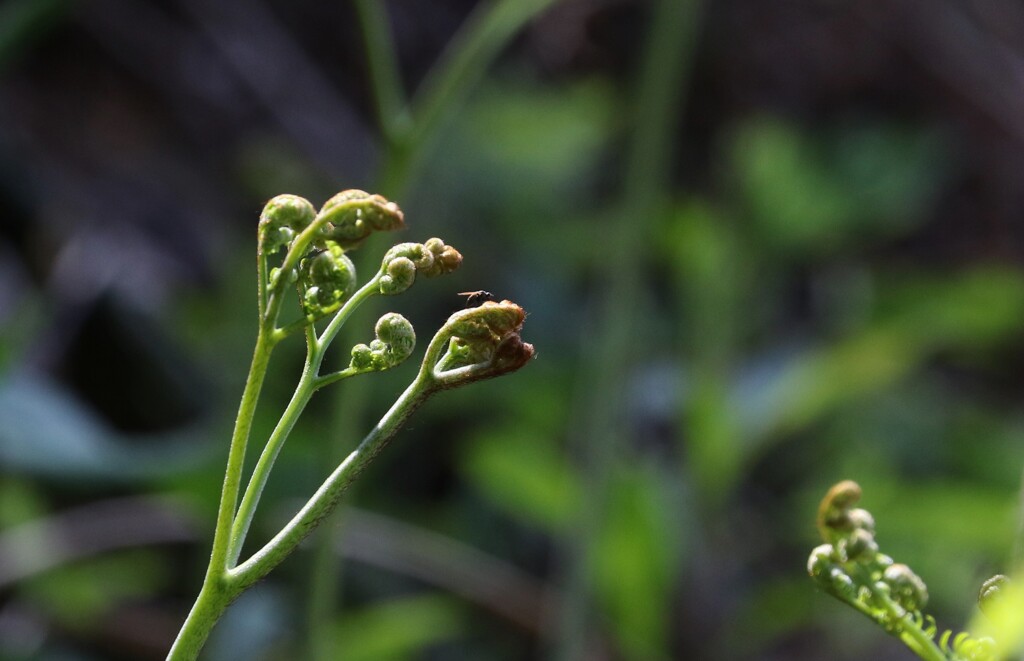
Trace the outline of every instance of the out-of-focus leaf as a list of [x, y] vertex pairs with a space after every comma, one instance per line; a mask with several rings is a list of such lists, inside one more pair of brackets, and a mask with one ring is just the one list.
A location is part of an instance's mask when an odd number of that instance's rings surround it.
[[452, 640], [465, 633], [464, 617], [456, 602], [442, 595], [424, 595], [399, 599], [376, 604], [357, 612], [347, 612], [332, 631], [336, 641], [337, 658], [349, 661], [395, 661], [418, 658], [423, 649], [431, 645]]
[[[479, 215], [481, 209], [488, 210], [487, 222], [467, 225], [466, 232], [480, 226], [515, 236], [518, 246], [536, 246], [546, 250], [552, 248], [551, 241], [568, 248], [574, 245], [557, 239], [581, 225], [565, 220], [566, 213], [580, 214], [574, 203], [584, 189], [594, 185], [600, 154], [610, 142], [616, 105], [612, 88], [598, 81], [584, 81], [568, 87], [556, 88], [516, 83], [492, 83], [479, 91], [464, 112], [464, 119], [453, 127], [429, 173], [433, 187], [442, 186], [458, 192], [456, 216]], [[593, 228], [595, 221], [588, 215], [584, 227]], [[544, 227], [543, 231], [522, 231], [526, 227]]]
[[[754, 658], [759, 650], [767, 649], [775, 640], [791, 631], [812, 625], [820, 617], [822, 602], [831, 598], [824, 594], [816, 595], [809, 591], [806, 577], [802, 572], [798, 575], [783, 579], [767, 580], [746, 594], [736, 614], [731, 618], [729, 630], [719, 637], [717, 644], [721, 650], [719, 658]], [[735, 635], [734, 631], [744, 631], [742, 636]]]
[[[866, 492], [871, 489], [871, 507], [879, 519], [879, 533], [886, 541], [885, 548], [895, 552], [902, 544], [922, 546], [929, 549], [937, 536], [941, 536], [943, 546], [955, 553], [971, 553], [984, 552], [996, 556], [1004, 554], [1012, 544], [1017, 503], [1017, 493], [1000, 490], [987, 489], [978, 485], [961, 484], [951, 480], [933, 484], [901, 482], [881, 485], [880, 489], [873, 486], [863, 486]], [[889, 543], [890, 536], [897, 538]]]
[[728, 492], [742, 462], [740, 430], [728, 389], [729, 370], [735, 357], [744, 307], [742, 300], [751, 269], [743, 248], [724, 217], [707, 205], [693, 204], [678, 209], [671, 217], [665, 231], [668, 262], [675, 273], [677, 286], [681, 295], [680, 307], [686, 319], [683, 348], [688, 370], [687, 376], [693, 383], [690, 400], [684, 408], [686, 431], [681, 437], [699, 492], [712, 503]]
[[895, 330], [905, 335], [909, 340], [930, 348], [942, 345], [967, 349], [988, 347], [1024, 325], [1024, 276], [1020, 271], [990, 267], [970, 270], [949, 278], [920, 278], [895, 283], [882, 292], [880, 307], [885, 313], [882, 322], [891, 322]]
[[743, 430], [732, 408], [732, 399], [727, 391], [710, 381], [696, 386], [686, 411], [687, 424], [684, 442], [696, 486], [709, 505], [722, 502], [723, 498], [728, 495], [744, 463]]
[[1024, 328], [1024, 276], [1010, 271], [978, 270], [950, 278], [912, 286], [894, 307], [895, 311], [871, 327], [832, 346], [806, 351], [789, 362], [775, 378], [768, 379], [759, 396], [765, 399], [751, 407], [738, 406], [736, 410], [759, 411], [768, 417], [751, 421], [751, 437], [763, 438], [776, 432], [802, 428], [822, 415], [867, 393], [886, 388], [919, 366], [928, 357], [941, 350], [966, 350], [987, 346]]
[[489, 430], [468, 443], [463, 463], [463, 472], [476, 488], [497, 505], [515, 517], [554, 532], [563, 531], [579, 511], [583, 495], [578, 477], [567, 462], [562, 451], [549, 436], [526, 427], [509, 427]]
[[598, 547], [592, 550], [594, 581], [617, 639], [627, 652], [627, 658], [646, 659], [667, 659], [669, 626], [671, 615], [670, 600], [676, 586], [675, 580], [677, 569], [685, 564], [680, 558], [683, 548], [680, 540], [688, 531], [679, 529], [683, 523], [671, 505], [662, 474], [653, 466], [620, 466], [613, 480], [608, 509]]
[[5, 530], [22, 523], [36, 519], [44, 515], [46, 510], [45, 500], [39, 490], [34, 485], [27, 481], [15, 478], [8, 478], [0, 481], [0, 530]]
[[[581, 174], [592, 174], [595, 157], [607, 144], [610, 133], [613, 105], [612, 89], [596, 81], [584, 81], [569, 87], [551, 88], [516, 86], [494, 84], [483, 89], [471, 108], [468, 137], [476, 142], [483, 158], [495, 169], [526, 178], [528, 182], [546, 182], [548, 186], [579, 185]], [[512, 185], [518, 188], [527, 182], [501, 181], [502, 189]]]
[[892, 126], [870, 125], [838, 129], [834, 135], [816, 140], [779, 119], [761, 118], [746, 123], [737, 131], [731, 159], [757, 228], [770, 245], [793, 254], [825, 254], [873, 236], [896, 236], [914, 226], [937, 187], [942, 170], [935, 167], [939, 150], [934, 138], [919, 130], [911, 131]]
[[110, 481], [129, 483], [189, 470], [211, 455], [214, 448], [204, 447], [198, 430], [149, 436], [145, 444], [136, 444], [107, 425], [70, 394], [52, 382], [25, 377], [7, 380], [0, 385], [0, 464], [9, 471], [53, 478]]
[[64, 625], [75, 629], [90, 626], [105, 615], [108, 610], [123, 601], [151, 595], [164, 585], [166, 577], [166, 566], [159, 557], [149, 551], [132, 551], [95, 559], [75, 565], [63, 567], [29, 580], [18, 589], [22, 596], [60, 620]]

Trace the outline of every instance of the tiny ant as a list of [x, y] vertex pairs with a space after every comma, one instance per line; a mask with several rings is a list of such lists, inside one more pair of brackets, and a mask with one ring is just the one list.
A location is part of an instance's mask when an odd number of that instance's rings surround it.
[[478, 290], [476, 291], [460, 292], [458, 295], [466, 297], [465, 306], [467, 308], [478, 307], [483, 303], [489, 301], [496, 301], [495, 296], [490, 292], [483, 290]]

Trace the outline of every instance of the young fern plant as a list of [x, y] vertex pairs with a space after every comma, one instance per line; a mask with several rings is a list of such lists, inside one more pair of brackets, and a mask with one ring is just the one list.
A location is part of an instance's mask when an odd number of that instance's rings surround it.
[[[276, 196], [265, 206], [259, 222], [257, 262], [259, 323], [255, 350], [231, 440], [209, 564], [201, 590], [168, 655], [168, 660], [195, 660], [217, 621], [231, 602], [283, 561], [335, 506], [343, 491], [385, 446], [416, 408], [436, 392], [518, 370], [533, 357], [533, 348], [519, 337], [526, 312], [512, 301], [490, 302], [454, 313], [432, 337], [416, 377], [353, 452], [342, 461], [286, 525], [247, 560], [239, 558], [262, 493], [281, 448], [310, 399], [319, 389], [359, 374], [390, 369], [412, 355], [416, 341], [413, 327], [403, 316], [389, 311], [375, 325], [375, 340], [352, 347], [349, 365], [340, 371], [320, 373], [325, 353], [355, 309], [374, 295], [398, 295], [411, 287], [419, 276], [430, 278], [450, 273], [461, 265], [462, 254], [436, 237], [422, 243], [400, 243], [387, 251], [377, 272], [358, 288], [355, 269], [346, 252], [359, 246], [373, 232], [402, 228], [404, 217], [397, 205], [377, 195], [350, 189], [334, 196], [317, 212], [307, 199], [291, 195]], [[242, 493], [243, 466], [253, 418], [271, 354], [280, 341], [302, 332], [307, 346], [305, 363], [294, 394], [267, 441]], [[281, 324], [283, 302], [292, 288], [298, 291], [300, 315]], [[329, 319], [322, 331], [317, 331], [317, 322]]]
[[[813, 550], [808, 561], [808, 574], [825, 591], [863, 614], [901, 641], [920, 658], [929, 661], [997, 661], [1008, 658], [1007, 650], [1014, 648], [1002, 635], [999, 639], [986, 635], [973, 636], [966, 632], [954, 634], [950, 629], [940, 633], [934, 617], [924, 612], [928, 599], [927, 587], [920, 577], [907, 566], [880, 552], [875, 536], [874, 518], [867, 510], [855, 507], [861, 498], [861, 489], [857, 483], [847, 480], [834, 485], [822, 500], [818, 511], [817, 526], [824, 543]], [[1005, 576], [997, 575], [985, 582], [979, 595], [981, 609], [995, 620], [1020, 619], [1019, 609], [1015, 608], [1018, 599], [1007, 596], [1009, 581]], [[1007, 633], [1007, 627], [995, 627], [1003, 633]]]

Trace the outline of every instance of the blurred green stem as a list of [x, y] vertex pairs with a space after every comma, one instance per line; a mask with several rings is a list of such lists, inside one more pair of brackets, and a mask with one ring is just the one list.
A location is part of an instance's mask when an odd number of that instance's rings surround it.
[[[428, 73], [413, 99], [406, 128], [389, 147], [381, 173], [378, 189], [386, 195], [395, 195], [417, 176], [418, 169], [431, 149], [446, 117], [451, 117], [493, 62], [511, 40], [528, 22], [553, 5], [558, 0], [489, 0], [480, 4], [465, 21]], [[394, 67], [395, 57], [373, 57], [385, 40], [378, 35], [380, 29], [373, 27], [366, 35], [369, 61], [388, 62]], [[385, 95], [378, 98], [378, 108], [387, 107], [386, 98], [393, 96], [385, 87], [375, 85], [375, 93]], [[377, 26], [384, 25], [383, 10], [361, 12], [367, 15], [375, 13], [379, 16], [373, 23]], [[379, 75], [380, 80], [399, 80], [397, 73]]]
[[598, 544], [609, 495], [613, 465], [622, 448], [620, 441], [626, 436], [623, 384], [637, 347], [644, 345], [637, 322], [643, 315], [639, 305], [643, 298], [640, 264], [658, 220], [667, 207], [675, 126], [679, 123], [679, 108], [690, 64], [700, 1], [696, 0], [658, 0], [651, 17], [651, 31], [643, 61], [633, 120], [633, 131], [626, 158], [623, 187], [614, 223], [601, 247], [602, 273], [609, 274], [598, 322], [587, 327], [599, 330], [583, 340], [582, 356], [586, 356], [583, 399], [572, 444], [581, 453], [588, 496], [569, 553], [560, 635], [554, 655], [564, 661], [586, 659], [592, 631], [594, 605], [590, 584], [591, 554]]
[[367, 61], [380, 128], [389, 145], [397, 141], [402, 134], [409, 130], [410, 117], [397, 60], [394, 42], [388, 22], [387, 7], [379, 0], [353, 0], [365, 46]]
[[[525, 24], [554, 4], [557, 0], [489, 0], [476, 8], [451, 41], [422, 84], [412, 105], [406, 99], [385, 3], [374, 0], [353, 0], [362, 34], [380, 128], [385, 138], [385, 153], [375, 189], [390, 198], [401, 197], [431, 148], [443, 125], [444, 116], [462, 103], [496, 58]], [[331, 658], [325, 629], [336, 606], [336, 592], [340, 574], [340, 561], [330, 553], [340, 533], [341, 513], [335, 513], [316, 539], [317, 549], [310, 564], [310, 584], [317, 586], [308, 593], [307, 657], [314, 660]], [[333, 426], [341, 437], [349, 438], [369, 398], [365, 390], [347, 394], [337, 402]]]
[[[936, 644], [931, 636], [913, 622], [913, 616], [895, 602], [886, 591], [874, 589], [870, 593], [877, 602], [882, 604], [894, 622], [903, 620], [906, 624], [895, 634], [910, 649], [922, 659], [926, 661], [948, 661], [948, 658]], [[872, 585], [876, 582], [862, 567], [858, 567], [858, 584], [863, 585]], [[873, 620], [877, 621], [873, 613], [855, 600], [843, 602], [852, 606]]]

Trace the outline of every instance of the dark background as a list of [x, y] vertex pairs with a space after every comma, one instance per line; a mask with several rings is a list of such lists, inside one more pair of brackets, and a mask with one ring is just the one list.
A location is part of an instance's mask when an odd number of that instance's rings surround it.
[[[778, 0], [559, 0], [526, 24], [484, 36], [464, 76], [428, 117], [431, 82], [470, 41], [475, 19], [511, 3], [429, 0], [386, 2], [402, 86], [427, 137], [410, 150], [389, 135], [374, 98], [363, 29], [350, 2], [269, 1], [8, 0], [0, 6], [0, 658], [69, 660], [162, 658], [201, 583], [232, 422], [255, 337], [255, 227], [264, 201], [286, 191], [321, 203], [340, 189], [361, 188], [390, 195], [405, 209], [408, 230], [368, 242], [355, 259], [366, 274], [391, 242], [443, 237], [466, 256], [462, 270], [359, 313], [345, 342], [366, 341], [376, 315], [393, 308], [414, 321], [422, 343], [461, 302], [456, 292], [483, 288], [525, 306], [537, 360], [515, 375], [440, 396], [426, 406], [351, 492], [344, 509], [277, 571], [231, 607], [206, 649], [209, 659], [536, 659], [767, 659], [904, 659], [911, 654], [871, 624], [818, 591], [805, 574], [817, 500], [843, 477], [860, 481], [883, 549], [926, 579], [941, 627], [960, 628], [970, 617], [980, 581], [1012, 564], [1024, 430], [1024, 270], [1024, 6], [1012, 0]], [[387, 374], [360, 377], [317, 396], [279, 459], [254, 528], [254, 544], [271, 536], [392, 402], [416, 369], [407, 364]], [[253, 456], [278, 416], [302, 368], [298, 338], [275, 354], [254, 433]], [[651, 47], [652, 25], [669, 35]]]

